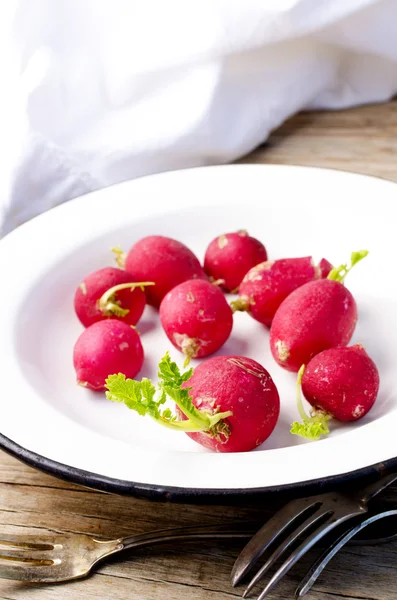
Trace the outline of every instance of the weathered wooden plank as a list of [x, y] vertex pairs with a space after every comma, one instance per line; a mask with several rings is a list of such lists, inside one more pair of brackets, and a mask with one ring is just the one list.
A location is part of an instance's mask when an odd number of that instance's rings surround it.
[[373, 105], [336, 112], [304, 113], [293, 118], [272, 134], [267, 143], [248, 156], [238, 162], [292, 164], [341, 169], [382, 177], [397, 181], [397, 168], [395, 159], [397, 151], [397, 101], [382, 105]]

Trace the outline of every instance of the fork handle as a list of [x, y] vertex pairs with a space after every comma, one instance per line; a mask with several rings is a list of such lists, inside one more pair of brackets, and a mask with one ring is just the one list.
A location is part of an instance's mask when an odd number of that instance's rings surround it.
[[366, 503], [397, 480], [397, 473], [393, 473], [383, 477], [377, 481], [369, 485], [359, 492], [359, 499], [361, 502]]
[[259, 523], [248, 522], [236, 524], [236, 523], [201, 526], [186, 527], [158, 530], [126, 537], [118, 540], [124, 549], [132, 548], [170, 541], [185, 540], [208, 539], [247, 539], [255, 533]]

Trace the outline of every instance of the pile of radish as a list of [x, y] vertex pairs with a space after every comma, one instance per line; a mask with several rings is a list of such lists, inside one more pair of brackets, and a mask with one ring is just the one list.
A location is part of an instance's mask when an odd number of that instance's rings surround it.
[[[276, 426], [280, 409], [279, 393], [269, 372], [259, 363], [246, 356], [215, 356], [201, 362], [196, 368], [182, 372], [166, 351], [159, 365], [158, 384], [146, 379], [136, 380], [144, 362], [144, 348], [137, 328], [147, 303], [159, 310], [159, 322], [171, 344], [182, 353], [186, 368], [191, 358], [204, 359], [218, 351], [229, 338], [233, 344], [233, 316], [236, 311], [243, 311], [263, 325], [263, 341], [270, 339], [270, 349], [276, 363], [285, 370], [297, 374], [297, 403], [301, 421], [292, 423], [291, 433], [313, 440], [329, 433], [329, 420], [350, 421], [362, 418], [374, 404], [379, 390], [379, 375], [375, 364], [360, 344], [349, 346], [358, 318], [356, 301], [343, 282], [350, 269], [367, 255], [367, 251], [352, 252], [351, 263], [335, 268], [325, 257], [316, 265], [312, 257], [296, 257], [268, 260], [267, 250], [261, 242], [242, 231], [220, 235], [208, 245], [202, 265], [194, 253], [181, 242], [164, 236], [152, 235], [138, 240], [126, 254], [116, 248], [118, 267], [105, 267], [87, 275], [77, 286], [74, 301], [75, 313], [85, 328], [74, 345], [73, 360], [78, 384], [93, 391], [105, 391], [110, 400], [122, 403], [142, 416], [147, 415], [165, 427], [181, 431], [206, 448], [220, 452], [244, 452], [256, 448], [270, 436]], [[303, 407], [301, 392], [312, 408], [309, 415]], [[225, 293], [239, 294], [233, 301]]]

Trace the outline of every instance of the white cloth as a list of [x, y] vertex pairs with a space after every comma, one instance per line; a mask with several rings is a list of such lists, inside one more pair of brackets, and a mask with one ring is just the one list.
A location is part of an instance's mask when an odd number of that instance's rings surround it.
[[397, 0], [7, 0], [0, 4], [0, 52], [1, 70], [0, 115], [0, 231], [2, 235], [40, 212], [76, 196], [119, 181], [164, 170], [231, 161], [255, 148], [285, 119], [300, 109], [340, 108], [362, 103], [388, 100], [397, 90]]

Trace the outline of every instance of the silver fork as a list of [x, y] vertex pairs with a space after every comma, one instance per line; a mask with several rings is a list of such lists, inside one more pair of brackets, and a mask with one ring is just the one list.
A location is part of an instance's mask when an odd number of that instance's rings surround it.
[[331, 559], [355, 536], [369, 525], [382, 519], [397, 516], [397, 509], [380, 512], [370, 516], [344, 533], [331, 544], [320, 556], [313, 564], [299, 585], [295, 593], [296, 599], [302, 598], [311, 588]]
[[242, 550], [233, 567], [231, 575], [232, 585], [236, 586], [250, 570], [269, 547], [281, 538], [282, 534], [286, 536], [275, 548], [272, 553], [250, 582], [243, 595], [245, 598], [252, 589], [287, 550], [304, 538], [282, 564], [267, 584], [257, 600], [263, 600], [281, 579], [310, 548], [336, 527], [352, 518], [365, 514], [368, 510], [368, 502], [397, 479], [397, 472], [386, 476], [355, 493], [351, 494], [332, 492], [291, 501], [266, 522], [264, 526], [258, 531]]
[[204, 526], [164, 529], [111, 540], [102, 541], [83, 534], [70, 534], [66, 533], [42, 536], [28, 535], [12, 535], [0, 534], [0, 578], [43, 583], [64, 581], [84, 577], [98, 561], [123, 550], [165, 542], [190, 540], [209, 539], [247, 538], [255, 532], [256, 528], [252, 523], [233, 523]]

